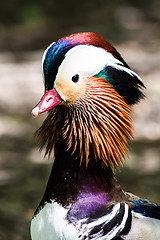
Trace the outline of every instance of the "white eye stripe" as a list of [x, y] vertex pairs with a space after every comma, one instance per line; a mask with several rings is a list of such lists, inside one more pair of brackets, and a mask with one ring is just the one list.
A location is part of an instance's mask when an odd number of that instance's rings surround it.
[[107, 66], [111, 66], [119, 70], [124, 71], [126, 72], [132, 76], [134, 76], [138, 78], [141, 82], [143, 82], [139, 75], [135, 73], [135, 72], [130, 69], [125, 67], [125, 66], [117, 64], [110, 64]]
[[93, 76], [99, 73], [105, 66], [115, 64], [122, 64], [120, 65], [124, 64], [117, 59], [113, 56], [113, 55], [102, 48], [93, 46], [91, 45], [78, 45], [69, 50], [66, 54], [64, 59], [59, 67], [58, 72], [56, 77], [56, 81], [61, 77], [70, 80], [74, 75], [79, 74], [82, 78], [84, 77], [88, 77]]

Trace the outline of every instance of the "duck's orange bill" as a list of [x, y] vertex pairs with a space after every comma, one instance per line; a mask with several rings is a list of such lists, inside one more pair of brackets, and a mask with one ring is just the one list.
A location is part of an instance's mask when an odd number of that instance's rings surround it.
[[33, 108], [32, 113], [33, 116], [36, 117], [40, 114], [46, 111], [47, 111], [52, 108], [59, 104], [62, 100], [60, 96], [56, 90], [55, 89], [51, 89], [53, 90], [46, 91], [44, 95], [42, 97], [39, 103]]

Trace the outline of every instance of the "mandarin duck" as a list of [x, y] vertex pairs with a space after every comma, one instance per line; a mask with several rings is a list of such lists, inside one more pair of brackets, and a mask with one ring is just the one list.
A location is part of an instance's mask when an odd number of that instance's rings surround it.
[[160, 206], [123, 191], [114, 174], [114, 169], [120, 167], [127, 153], [128, 145], [133, 137], [133, 126], [131, 112], [131, 105], [135, 104], [144, 96], [143, 91], [145, 87], [141, 79], [127, 64], [115, 48], [98, 34], [88, 32], [73, 34], [63, 38], [51, 44], [44, 53], [42, 63], [45, 92], [40, 101], [32, 111], [32, 115], [36, 116], [48, 110], [48, 115], [42, 125], [37, 131], [41, 148], [46, 147], [46, 155], [54, 154], [54, 163], [44, 195], [31, 221], [31, 234], [32, 240], [124, 240], [156, 240], [160, 239]]

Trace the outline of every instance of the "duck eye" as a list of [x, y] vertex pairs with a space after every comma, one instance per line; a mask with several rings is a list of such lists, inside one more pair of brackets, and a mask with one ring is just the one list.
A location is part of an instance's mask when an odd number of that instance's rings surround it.
[[78, 82], [79, 78], [79, 75], [77, 74], [72, 77], [72, 81], [75, 83]]

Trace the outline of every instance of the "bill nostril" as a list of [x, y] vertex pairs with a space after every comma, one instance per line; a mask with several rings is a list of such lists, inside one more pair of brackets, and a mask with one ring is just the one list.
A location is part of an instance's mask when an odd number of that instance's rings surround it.
[[51, 97], [49, 97], [45, 100], [48, 102], [54, 99]]

